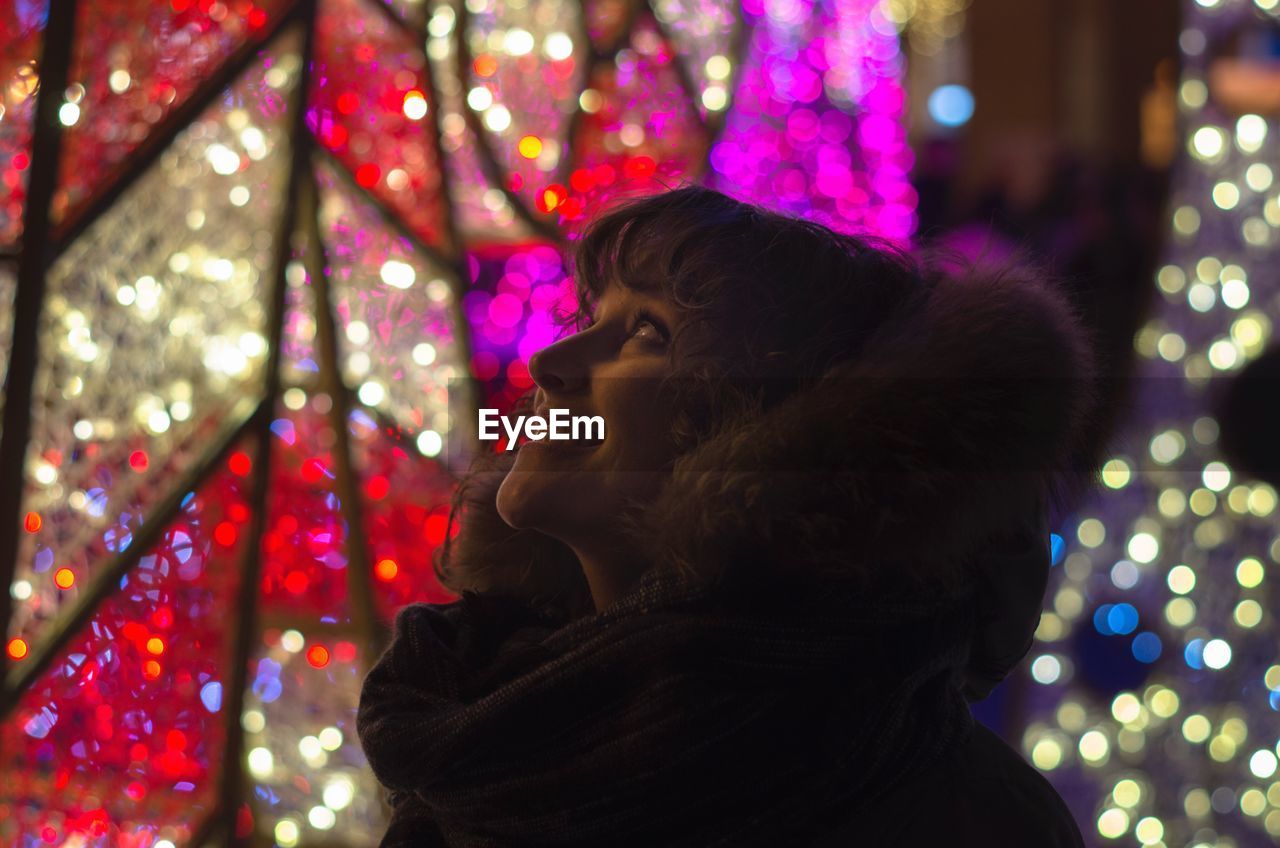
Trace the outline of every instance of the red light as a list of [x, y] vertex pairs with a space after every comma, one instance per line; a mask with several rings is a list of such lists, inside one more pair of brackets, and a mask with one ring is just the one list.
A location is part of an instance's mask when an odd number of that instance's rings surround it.
[[132, 781], [126, 788], [126, 793], [132, 800], [136, 801], [140, 800], [145, 796], [146, 792], [145, 786], [140, 781]]
[[231, 472], [241, 477], [247, 476], [251, 469], [251, 460], [244, 452], [236, 452], [231, 455], [228, 462], [228, 467]]
[[368, 163], [357, 168], [355, 175], [357, 183], [363, 187], [367, 188], [371, 188], [377, 184], [381, 176], [379, 167], [371, 163]]
[[305, 572], [299, 571], [291, 571], [285, 576], [284, 585], [286, 590], [293, 594], [301, 594], [306, 591], [309, 585], [309, 579]]
[[367, 496], [372, 500], [376, 501], [384, 499], [389, 491], [389, 483], [386, 477], [381, 475], [375, 475], [368, 480], [365, 488]]
[[346, 115], [352, 114], [358, 110], [359, 106], [359, 99], [356, 94], [349, 92], [344, 92], [337, 97], [336, 102], [336, 107], [339, 113]]
[[183, 732], [175, 729], [169, 731], [166, 735], [166, 747], [172, 751], [180, 751], [185, 750], [187, 743], [187, 738]]
[[307, 650], [306, 657], [309, 663], [314, 667], [319, 668], [323, 668], [329, 663], [330, 657], [328, 649], [320, 645], [315, 645]]
[[130, 456], [129, 461], [130, 466], [137, 472], [141, 472], [147, 469], [149, 462], [147, 454], [141, 450], [133, 452]]
[[161, 672], [161, 666], [156, 660], [148, 660], [143, 665], [143, 671], [144, 677], [152, 680], [158, 678]]
[[238, 533], [236, 528], [230, 521], [225, 521], [218, 524], [215, 529], [214, 534], [215, 541], [224, 547], [230, 548], [234, 545], [238, 537]]
[[355, 659], [357, 652], [356, 646], [352, 642], [346, 641], [341, 641], [335, 644], [333, 654], [334, 658], [340, 662], [349, 663]]
[[260, 28], [266, 24], [268, 19], [267, 13], [263, 10], [255, 7], [247, 16], [247, 21], [250, 27], [254, 29]]
[[318, 483], [325, 475], [325, 469], [323, 464], [318, 458], [309, 458], [302, 464], [301, 471], [301, 475], [306, 482], [311, 483]]
[[75, 574], [70, 568], [62, 567], [57, 570], [54, 575], [54, 582], [60, 588], [67, 589], [74, 585], [75, 579]]
[[656, 164], [654, 160], [647, 156], [637, 156], [627, 161], [624, 165], [624, 173], [627, 178], [632, 179], [646, 177], [652, 175], [656, 169]]
[[387, 581], [393, 580], [398, 575], [398, 565], [393, 559], [385, 558], [378, 561], [375, 566], [375, 574], [380, 580]]
[[447, 514], [440, 514], [436, 513], [428, 517], [424, 526], [424, 535], [427, 541], [433, 546], [441, 544], [444, 540], [448, 527], [449, 522]]
[[172, 626], [174, 622], [173, 614], [170, 608], [166, 606], [160, 606], [152, 613], [151, 620], [154, 626], [162, 629], [166, 629]]
[[148, 751], [147, 746], [142, 743], [135, 743], [130, 748], [130, 760], [137, 762], [145, 762], [148, 757]]
[[15, 637], [8, 642], [7, 649], [7, 653], [9, 657], [15, 660], [20, 660], [26, 657], [28, 653], [28, 645], [26, 641], [19, 637]]
[[25, 517], [24, 524], [25, 530], [29, 533], [36, 533], [42, 528], [42, 520], [40, 515], [36, 512], [28, 512]]
[[248, 520], [250, 514], [248, 508], [244, 505], [240, 503], [233, 503], [228, 507], [227, 512], [229, 518], [233, 521], [238, 523], [242, 523]]
[[589, 191], [595, 184], [595, 178], [592, 171], [585, 169], [575, 169], [570, 176], [570, 186], [574, 191], [582, 193]]

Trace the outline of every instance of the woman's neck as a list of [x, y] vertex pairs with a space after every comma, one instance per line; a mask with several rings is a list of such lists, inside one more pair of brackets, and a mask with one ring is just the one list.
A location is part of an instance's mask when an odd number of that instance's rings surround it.
[[597, 612], [612, 604], [628, 590], [645, 570], [643, 563], [634, 557], [634, 552], [629, 552], [615, 546], [588, 543], [579, 545], [568, 545], [577, 557], [584, 573]]

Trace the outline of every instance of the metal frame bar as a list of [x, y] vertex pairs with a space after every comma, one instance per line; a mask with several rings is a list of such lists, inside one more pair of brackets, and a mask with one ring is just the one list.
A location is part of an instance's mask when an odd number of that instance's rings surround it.
[[[32, 155], [24, 216], [23, 240], [18, 259], [10, 358], [4, 384], [3, 432], [0, 436], [0, 619], [5, 643], [12, 614], [11, 587], [19, 549], [19, 524], [25, 478], [25, 460], [31, 425], [30, 407], [38, 354], [40, 317], [46, 290], [45, 273], [53, 255], [49, 245], [51, 228], [50, 203], [57, 186], [62, 144], [62, 126], [57, 115], [68, 80], [78, 0], [51, 0], [40, 58], [41, 83], [36, 96]], [[10, 660], [6, 650], [0, 657], [0, 672], [6, 668]]]
[[304, 260], [312, 282], [322, 389], [330, 395], [329, 422], [334, 431], [335, 483], [347, 529], [345, 540], [347, 559], [347, 589], [351, 615], [358, 631], [364, 635], [373, 651], [379, 654], [389, 634], [380, 624], [373, 596], [373, 579], [368, 550], [364, 543], [364, 516], [350, 442], [348, 419], [351, 403], [350, 391], [341, 375], [340, 354], [328, 273], [328, 258], [319, 220], [319, 188], [313, 168], [302, 185], [301, 215], [307, 238]]
[[281, 352], [287, 288], [286, 270], [291, 260], [291, 244], [298, 227], [298, 197], [309, 168], [310, 138], [306, 128], [306, 115], [316, 31], [315, 20], [318, 0], [304, 0], [299, 13], [304, 30], [299, 76], [290, 106], [289, 127], [291, 148], [287, 193], [275, 237], [274, 282], [268, 313], [268, 355], [264, 404], [268, 410], [259, 423], [259, 452], [251, 492], [251, 524], [241, 572], [237, 606], [239, 612], [226, 691], [230, 696], [224, 704], [227, 732], [215, 814], [224, 820], [228, 845], [243, 845], [248, 840], [235, 836], [236, 816], [247, 786], [244, 756], [244, 731], [241, 721], [248, 681], [248, 666], [259, 635], [259, 577], [261, 570], [261, 542], [266, 526], [273, 453], [270, 423], [281, 394]]

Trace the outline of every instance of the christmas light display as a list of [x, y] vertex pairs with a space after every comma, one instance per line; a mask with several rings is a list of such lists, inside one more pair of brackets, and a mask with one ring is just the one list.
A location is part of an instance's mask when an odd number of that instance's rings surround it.
[[1280, 199], [1274, 177], [1280, 143], [1274, 115], [1241, 114], [1215, 95], [1218, 60], [1254, 37], [1277, 31], [1276, 4], [1267, 0], [1197, 0], [1185, 3], [1179, 104], [1185, 139], [1169, 196], [1168, 236], [1157, 274], [1158, 306], [1134, 338], [1139, 361], [1131, 420], [1122, 427], [1102, 474], [1101, 492], [1061, 527], [1054, 546], [1058, 567], [1025, 674], [1032, 713], [1021, 741], [1026, 754], [1064, 793], [1090, 844], [1162, 846], [1250, 846], [1272, 844], [1280, 837], [1280, 665], [1273, 594], [1280, 554], [1275, 487], [1239, 473], [1222, 455], [1216, 405], [1226, 384], [1271, 343], [1280, 308]]

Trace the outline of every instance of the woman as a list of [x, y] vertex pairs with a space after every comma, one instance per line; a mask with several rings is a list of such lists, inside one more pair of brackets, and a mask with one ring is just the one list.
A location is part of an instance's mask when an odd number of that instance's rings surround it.
[[1012, 273], [945, 277], [890, 246], [742, 203], [707, 188], [688, 186], [626, 203], [592, 222], [574, 250], [578, 330], [531, 358], [528, 409], [604, 416], [603, 442], [529, 442], [510, 453], [487, 454], [457, 492], [459, 530], [438, 570], [459, 601], [408, 606], [397, 617], [395, 639], [365, 680], [358, 722], [362, 744], [394, 810], [383, 846], [1083, 845], [1070, 813], [1046, 780], [971, 716], [966, 700], [983, 697], [1029, 649], [1047, 579], [1045, 508], [1061, 505], [1089, 481], [1079, 461], [1092, 393], [1086, 335], [1061, 295], [1037, 279]]

